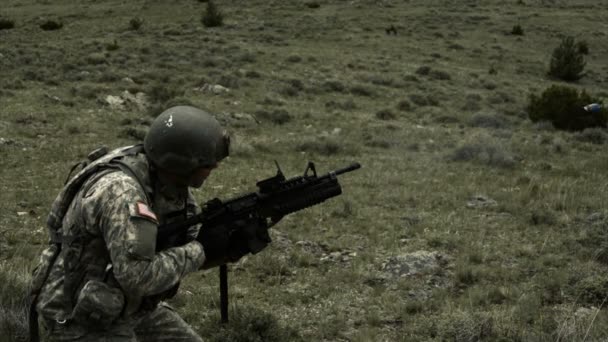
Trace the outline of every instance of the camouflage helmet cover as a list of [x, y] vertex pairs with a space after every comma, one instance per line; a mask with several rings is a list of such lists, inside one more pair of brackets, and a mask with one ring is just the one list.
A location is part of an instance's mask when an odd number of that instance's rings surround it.
[[152, 123], [149, 130], [144, 139], [144, 148], [148, 157], [155, 166], [180, 175], [187, 175], [199, 167], [212, 166], [229, 155], [230, 140], [227, 133], [213, 116], [206, 112], [197, 108], [189, 106], [176, 106], [166, 110], [157, 117]]

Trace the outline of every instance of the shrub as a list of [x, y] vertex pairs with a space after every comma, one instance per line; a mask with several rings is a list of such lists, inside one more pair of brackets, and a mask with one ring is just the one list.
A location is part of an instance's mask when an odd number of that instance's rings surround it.
[[486, 128], [490, 128], [501, 129], [506, 128], [510, 125], [505, 117], [497, 114], [486, 114], [481, 113], [473, 115], [469, 121], [469, 125], [473, 127]]
[[46, 31], [58, 30], [62, 28], [63, 27], [63, 23], [56, 21], [52, 20], [48, 20], [40, 24], [40, 28]]
[[217, 27], [223, 25], [223, 15], [213, 1], [209, 0], [207, 3], [207, 7], [205, 12], [202, 17], [201, 21], [205, 27]]
[[396, 116], [391, 110], [387, 109], [384, 109], [379, 111], [375, 114], [376, 118], [377, 118], [381, 120], [391, 120], [396, 118]]
[[401, 101], [397, 103], [396, 108], [401, 111], [410, 111], [412, 108], [412, 106], [410, 102], [406, 100], [401, 100]]
[[296, 151], [301, 152], [306, 152], [313, 153], [326, 156], [331, 156], [339, 154], [344, 151], [343, 144], [334, 139], [323, 138], [321, 139], [310, 139], [305, 141], [301, 143], [296, 146]]
[[13, 20], [2, 18], [0, 18], [0, 30], [9, 29], [15, 28], [14, 27], [15, 25]]
[[132, 18], [129, 22], [129, 28], [130, 30], [137, 31], [142, 27], [143, 23], [143, 19], [142, 19], [138, 17], [134, 17], [136, 18]]
[[429, 75], [434, 79], [439, 80], [451, 80], [451, 76], [447, 72], [438, 70], [432, 70]]
[[420, 66], [415, 72], [416, 74], [425, 76], [429, 74], [431, 70], [432, 69], [428, 66]]
[[581, 78], [583, 75], [582, 73], [586, 63], [583, 54], [579, 52], [576, 45], [573, 37], [566, 37], [562, 39], [561, 43], [553, 52], [548, 73], [552, 76], [567, 81], [575, 81]]
[[219, 319], [216, 315], [204, 320], [200, 329], [202, 332], [203, 336], [208, 336], [207, 340], [212, 342], [216, 341], [266, 341], [270, 342], [285, 341], [293, 341], [295, 342], [304, 341], [297, 331], [283, 323], [283, 320], [270, 313], [265, 312], [257, 308], [244, 306], [231, 306], [230, 319], [229, 323], [218, 326], [217, 323]]
[[608, 141], [608, 134], [605, 129], [595, 127], [593, 128], [589, 128], [585, 129], [581, 132], [577, 133], [575, 136], [576, 139], [583, 142], [587, 142], [599, 145], [601, 145]]
[[313, 9], [317, 8], [320, 8], [320, 3], [316, 1], [308, 1], [304, 4], [309, 8]]
[[587, 42], [585, 41], [579, 41], [577, 44], [577, 49], [578, 53], [585, 55], [588, 55], [589, 53], [589, 47]]
[[471, 161], [497, 168], [513, 168], [516, 164], [515, 159], [506, 147], [502, 146], [491, 141], [475, 141], [475, 142], [464, 144], [456, 149], [448, 156], [448, 160], [457, 162], [462, 161]]
[[519, 25], [514, 25], [511, 31], [512, 36], [513, 35], [516, 35], [523, 36], [524, 34], [523, 28]]
[[337, 80], [328, 80], [323, 83], [322, 88], [327, 91], [330, 92], [344, 92], [345, 88], [344, 84], [341, 82]]
[[278, 125], [281, 125], [291, 121], [292, 117], [289, 112], [283, 109], [277, 109], [270, 112], [262, 110], [255, 112], [255, 116], [263, 120], [266, 120]]
[[116, 39], [114, 39], [112, 43], [107, 43], [105, 47], [107, 51], [115, 51], [119, 49], [120, 47]]
[[576, 131], [591, 127], [605, 127], [608, 119], [608, 111], [604, 108], [595, 113], [585, 111], [582, 106], [595, 102], [584, 90], [579, 93], [572, 87], [554, 85], [548, 88], [539, 96], [532, 94], [527, 108], [529, 117], [533, 122], [546, 121], [550, 121], [555, 128], [565, 130]]

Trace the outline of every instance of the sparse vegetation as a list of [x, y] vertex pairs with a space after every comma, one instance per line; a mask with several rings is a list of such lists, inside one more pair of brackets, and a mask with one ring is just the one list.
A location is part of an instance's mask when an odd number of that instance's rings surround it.
[[[275, 175], [275, 159], [287, 177], [301, 175], [309, 159], [321, 174], [358, 161], [363, 168], [340, 178], [343, 195], [284, 218], [270, 230], [273, 242], [266, 250], [229, 266], [230, 324], [219, 325], [217, 270], [194, 272], [183, 279], [179, 293], [169, 303], [207, 341], [561, 341], [604, 341], [608, 335], [608, 299], [605, 303], [608, 268], [608, 213], [605, 209], [608, 130], [600, 124], [582, 129], [593, 115], [581, 107], [607, 100], [608, 45], [602, 43], [607, 10], [591, 0], [553, 1], [344, 1], [340, 0], [270, 1], [215, 1], [225, 16], [222, 28], [210, 29], [200, 23], [208, 1], [99, 1], [74, 4], [72, 0], [4, 1], [0, 17], [14, 21], [16, 29], [0, 31], [0, 340], [20, 341], [26, 328], [24, 291], [39, 251], [47, 242], [45, 217], [71, 166], [99, 146], [117, 147], [140, 142], [153, 117], [171, 105], [193, 104], [215, 114], [233, 138], [231, 155], [195, 194], [197, 202], [229, 198], [254, 190], [256, 181]], [[552, 50], [566, 34], [575, 37], [574, 50], [586, 57], [584, 76], [570, 91], [543, 96], [548, 87], [569, 85], [547, 73]], [[46, 18], [64, 22], [61, 31], [44, 31], [37, 26]], [[571, 133], [553, 126], [564, 113], [564, 127], [581, 129]], [[513, 24], [520, 25], [525, 37], [509, 35]], [[419, 253], [437, 255], [429, 260], [408, 259]], [[540, 115], [531, 122], [530, 108]], [[432, 267], [416, 273], [428, 261]], [[136, 29], [131, 20], [144, 23]], [[534, 107], [528, 96], [535, 93]]]
[[554, 49], [551, 59], [548, 73], [552, 76], [567, 81], [576, 81], [583, 77], [583, 71], [586, 64], [583, 53], [580, 52], [573, 37], [564, 37], [557, 48]]

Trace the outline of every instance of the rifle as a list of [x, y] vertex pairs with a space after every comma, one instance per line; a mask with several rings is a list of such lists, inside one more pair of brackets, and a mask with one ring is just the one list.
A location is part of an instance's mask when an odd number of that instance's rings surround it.
[[[203, 204], [201, 213], [195, 215], [182, 221], [159, 226], [157, 234], [157, 251], [165, 248], [164, 243], [171, 240], [171, 237], [184, 236], [190, 227], [197, 224], [202, 224], [201, 230], [222, 226], [229, 226], [236, 221], [245, 220], [260, 219], [267, 223], [265, 227], [269, 228], [275, 224], [284, 216], [321, 203], [330, 198], [340, 195], [342, 191], [337, 176], [361, 168], [360, 163], [354, 163], [346, 167], [318, 176], [313, 162], [309, 162], [305, 171], [304, 175], [286, 179], [276, 160], [277, 175], [257, 182], [258, 190], [225, 201], [215, 198]], [[220, 296], [221, 318], [223, 323], [228, 321], [227, 267], [224, 263], [220, 268]], [[249, 246], [253, 255], [265, 247], [266, 243], [252, 241]]]

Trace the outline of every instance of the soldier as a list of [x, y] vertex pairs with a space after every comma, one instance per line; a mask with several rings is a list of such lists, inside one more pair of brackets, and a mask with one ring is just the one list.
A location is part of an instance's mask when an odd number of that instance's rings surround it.
[[[184, 219], [200, 211], [189, 188], [199, 188], [229, 152], [229, 136], [211, 115], [195, 107], [179, 106], [168, 109], [155, 119], [142, 145], [123, 147], [102, 155], [90, 157], [93, 161], [69, 181], [53, 204], [48, 223], [51, 242], [34, 274], [32, 287], [35, 307], [41, 317], [51, 340], [64, 341], [203, 341], [187, 323], [162, 300], [175, 296], [180, 281], [189, 273], [230, 261], [234, 262], [249, 252], [246, 241], [240, 237], [216, 235], [213, 241], [196, 239], [200, 227], [192, 226], [185, 236], [161, 243], [156, 241], [157, 225]], [[30, 312], [30, 329], [38, 330], [34, 312], [34, 328]]]

